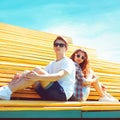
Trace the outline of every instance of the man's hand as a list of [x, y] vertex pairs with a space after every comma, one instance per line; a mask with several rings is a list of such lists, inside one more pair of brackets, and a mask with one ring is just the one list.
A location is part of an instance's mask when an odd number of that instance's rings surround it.
[[38, 73], [37, 73], [34, 71], [30, 71], [30, 72], [26, 74], [24, 78], [27, 80], [36, 80], [38, 77]]

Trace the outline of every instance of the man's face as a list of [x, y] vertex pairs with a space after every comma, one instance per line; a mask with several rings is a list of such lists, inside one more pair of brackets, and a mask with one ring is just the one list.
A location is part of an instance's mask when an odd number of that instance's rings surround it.
[[55, 41], [54, 45], [54, 49], [55, 53], [61, 54], [60, 53], [62, 54], [65, 53], [67, 49], [66, 45], [64, 41], [58, 39], [58, 40]]

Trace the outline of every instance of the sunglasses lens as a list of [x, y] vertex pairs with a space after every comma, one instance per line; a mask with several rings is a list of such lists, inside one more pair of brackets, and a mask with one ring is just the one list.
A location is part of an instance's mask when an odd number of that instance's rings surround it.
[[77, 55], [77, 58], [81, 57], [79, 56], [81, 55]]
[[59, 44], [60, 47], [64, 47], [64, 44]]
[[56, 43], [54, 43], [54, 47], [57, 47], [59, 45]]
[[79, 58], [81, 57], [82, 61], [83, 59], [84, 61], [85, 57], [80, 55], [81, 54], [77, 54], [76, 57]]
[[84, 57], [82, 55], [81, 59], [84, 60]]
[[60, 46], [58, 47], [64, 47], [65, 45], [66, 44], [58, 43], [54, 43], [54, 47]]

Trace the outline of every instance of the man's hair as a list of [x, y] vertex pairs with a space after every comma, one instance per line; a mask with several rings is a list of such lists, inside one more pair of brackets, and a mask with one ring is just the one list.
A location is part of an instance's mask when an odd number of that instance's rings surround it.
[[68, 46], [68, 40], [61, 36], [57, 36], [57, 37], [54, 41], [55, 44], [56, 40], [58, 40], [58, 39], [63, 41], [64, 42], [66, 47]]

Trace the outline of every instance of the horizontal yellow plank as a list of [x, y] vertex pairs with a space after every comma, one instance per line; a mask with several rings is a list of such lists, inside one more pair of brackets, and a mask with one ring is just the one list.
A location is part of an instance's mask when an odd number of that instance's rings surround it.
[[118, 106], [98, 106], [94, 107], [90, 106], [83, 106], [79, 107], [0, 107], [0, 111], [19, 111], [22, 110], [22, 111], [26, 110], [24, 111], [28, 110], [32, 110], [32, 111], [36, 110], [43, 111], [48, 110], [52, 111], [61, 110], [75, 110], [90, 111], [101, 111], [99, 110], [103, 111], [107, 111], [110, 110], [108, 111], [120, 110], [120, 107]]
[[[6, 32], [10, 34], [24, 36], [24, 37], [39, 38], [41, 37], [45, 39], [43, 40], [49, 39], [50, 40], [51, 38], [51, 41], [56, 38], [57, 34], [48, 33], [40, 31], [30, 30], [31, 29], [22, 28], [17, 26], [13, 26], [8, 24], [0, 23], [0, 28], [1, 32]], [[68, 41], [71, 42], [72, 42], [70, 37], [63, 36], [65, 37], [70, 40]]]
[[[89, 95], [88, 99], [86, 100], [89, 101], [98, 101], [99, 100], [99, 96], [97, 95]], [[120, 95], [118, 96], [117, 97], [118, 93], [117, 95], [109, 93], [117, 99], [120, 100]]]
[[116, 110], [120, 110], [120, 106], [94, 106], [96, 107], [90, 106], [82, 106], [82, 111], [105, 111], [107, 110], [111, 111]]
[[36, 107], [34, 106], [41, 107], [73, 107], [88, 106], [93, 106], [91, 107], [96, 106], [119, 106], [120, 108], [120, 102], [101, 102], [95, 101], [97, 102], [93, 101], [80, 102], [78, 101], [65, 101], [67, 102], [63, 101], [38, 101], [30, 100], [32, 101], [24, 100], [8, 100], [10, 101], [6, 100], [1, 100], [1, 102], [0, 106], [8, 107], [9, 105], [9, 107], [16, 106], [23, 107], [21, 106], [26, 107]]
[[95, 102], [92, 101], [88, 102], [90, 101], [84, 102], [66, 102], [50, 101], [36, 101], [20, 100], [13, 100], [9, 101], [1, 100], [0, 109], [0, 111], [10, 110], [10, 111], [14, 110], [18, 111], [16, 110], [79, 110], [86, 111], [97, 110], [95, 111], [102, 110], [120, 110], [120, 102], [113, 102], [115, 103], [109, 102], [97, 102], [99, 101]]
[[22, 93], [24, 94], [20, 93], [13, 93], [12, 95], [12, 99], [19, 99], [17, 100], [24, 99], [30, 99], [28, 100], [33, 99], [40, 99], [41, 98], [38, 94], [34, 93]]
[[43, 111], [48, 110], [52, 111], [61, 110], [77, 110], [88, 111], [92, 111], [90, 110], [95, 111], [101, 111], [99, 110], [103, 111], [107, 111], [110, 110], [108, 111], [120, 110], [120, 107], [118, 106], [98, 106], [94, 107], [90, 106], [82, 106], [80, 107], [0, 107], [0, 111], [17, 111], [22, 110], [22, 111], [26, 110], [24, 111], [28, 110], [32, 110], [32, 111], [36, 110]]
[[61, 102], [57, 101], [35, 101], [21, 100], [11, 100], [9, 101], [5, 100], [1, 100], [0, 102], [0, 106], [9, 107], [15, 106], [24, 107], [36, 107], [34, 106], [39, 107], [77, 107], [81, 106], [81, 102], [75, 101], [77, 102], [65, 102], [59, 101]]
[[82, 108], [80, 107], [0, 107], [0, 111], [22, 111], [20, 110], [24, 111], [28, 110], [31, 111], [29, 110], [35, 111], [33, 110], [37, 111], [35, 110], [43, 111], [48, 110], [52, 111], [61, 110], [82, 110]]

